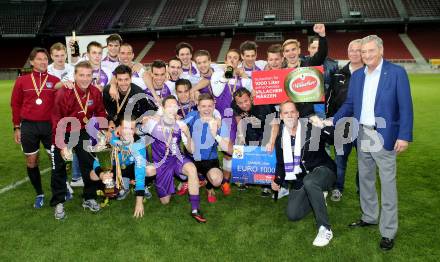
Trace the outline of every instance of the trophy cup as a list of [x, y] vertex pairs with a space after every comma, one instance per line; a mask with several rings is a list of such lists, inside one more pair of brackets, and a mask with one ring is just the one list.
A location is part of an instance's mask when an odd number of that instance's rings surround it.
[[[91, 147], [91, 152], [95, 153], [96, 157], [98, 160], [103, 173], [107, 174], [111, 173], [113, 168], [112, 153], [112, 149], [106, 142], [106, 137], [102, 132], [98, 132], [97, 137], [99, 142], [95, 146]], [[105, 186], [104, 193], [105, 197], [113, 198], [118, 194], [113, 177], [110, 177], [102, 181]]]

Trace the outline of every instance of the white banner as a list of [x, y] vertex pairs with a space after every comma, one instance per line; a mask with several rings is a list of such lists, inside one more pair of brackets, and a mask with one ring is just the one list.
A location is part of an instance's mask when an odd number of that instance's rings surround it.
[[[77, 34], [76, 39], [78, 42], [81, 57], [85, 57], [85, 55], [87, 51], [87, 46], [90, 42], [95, 41], [100, 43], [103, 47], [106, 47], [107, 43], [106, 42], [106, 38], [110, 35], [90, 35], [78, 36]], [[71, 63], [71, 51], [69, 47], [69, 42], [72, 38], [71, 34], [70, 36], [65, 37], [67, 49], [68, 58], [68, 62]], [[107, 49], [105, 48], [103, 50], [103, 58], [105, 57], [107, 53]]]

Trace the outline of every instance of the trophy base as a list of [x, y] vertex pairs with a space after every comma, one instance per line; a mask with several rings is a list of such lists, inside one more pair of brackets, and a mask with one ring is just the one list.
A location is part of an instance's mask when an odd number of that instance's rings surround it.
[[114, 187], [110, 188], [106, 188], [104, 189], [104, 193], [105, 197], [111, 198], [115, 198], [117, 196], [118, 192], [118, 190]]

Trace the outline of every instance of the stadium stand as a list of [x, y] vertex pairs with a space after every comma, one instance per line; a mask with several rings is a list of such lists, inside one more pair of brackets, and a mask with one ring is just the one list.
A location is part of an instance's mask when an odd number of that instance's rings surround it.
[[[273, 44], [280, 44], [283, 42], [277, 41], [255, 41], [256, 35], [251, 33], [240, 33], [235, 35], [232, 39], [231, 46], [231, 48], [239, 49], [241, 43], [247, 40], [251, 40], [256, 42], [258, 46], [258, 55], [257, 59], [266, 59], [266, 52], [269, 46]], [[307, 46], [307, 36], [303, 34], [299, 33], [285, 33], [284, 32], [283, 37], [284, 40], [289, 39], [297, 39], [301, 44], [302, 51], [305, 52], [304, 46]]]
[[18, 2], [0, 2], [0, 30], [1, 34], [12, 34], [16, 35], [31, 34], [37, 34], [44, 16], [46, 8], [46, 2], [29, 2], [25, 4], [22, 4]]
[[193, 46], [194, 50], [204, 49], [209, 51], [211, 55], [213, 61], [216, 61], [218, 55], [224, 38], [208, 36], [206, 37], [201, 36], [196, 38], [182, 37], [162, 38], [156, 41], [154, 45], [142, 60], [141, 63], [150, 63], [156, 59], [161, 59], [165, 61], [169, 60], [171, 57], [175, 56], [175, 46], [181, 41], [190, 43]]
[[[49, 5], [47, 14], [47, 18], [52, 18], [44, 23], [42, 30], [44, 33], [59, 34], [64, 34], [69, 33], [76, 28], [93, 5], [95, 3], [91, 1], [71, 1], [67, 3], [59, 2], [53, 2]], [[76, 12], [72, 12], [73, 9]]]
[[362, 17], [367, 18], [396, 18], [400, 16], [394, 4], [393, 0], [370, 0], [366, 1], [362, 0], [347, 0], [347, 4], [350, 11], [359, 11]]
[[252, 22], [263, 21], [265, 15], [276, 15], [276, 20], [281, 21], [292, 21], [294, 12], [294, 1], [288, 0], [279, 0], [275, 5], [272, 1], [258, 0], [249, 0], [248, 3], [246, 17], [245, 22]]
[[85, 24], [81, 31], [86, 34], [89, 34], [101, 32], [108, 27], [114, 16], [118, 10], [121, 1], [117, 0], [108, 0], [101, 2]]
[[426, 60], [433, 59], [440, 59], [440, 50], [437, 45], [440, 43], [440, 31], [438, 28], [436, 29], [429, 30], [417, 28], [418, 29], [408, 30], [408, 34], [413, 42], [422, 54]]
[[362, 31], [360, 32], [330, 32], [327, 34], [329, 47], [329, 56], [334, 59], [343, 60], [347, 60], [347, 49], [348, 45], [352, 40], [362, 38], [366, 36], [371, 34], [375, 34], [382, 38], [385, 47], [384, 52], [384, 58], [398, 62], [414, 62], [414, 59], [402, 41], [397, 33], [392, 31]]
[[168, 0], [166, 3], [164, 8], [161, 14], [156, 25], [159, 27], [170, 26], [175, 26], [184, 24], [186, 19], [191, 18], [195, 18], [197, 14], [199, 7], [201, 3], [201, 0], [186, 0], [184, 5], [181, 0]]
[[32, 50], [33, 46], [26, 41], [9, 40], [2, 43], [6, 46], [8, 46], [8, 52], [3, 52], [0, 61], [0, 69], [15, 68], [22, 68], [26, 62], [29, 54]]
[[403, 3], [406, 9], [409, 16], [423, 17], [426, 16], [440, 16], [440, 1], [436, 0], [402, 0]]
[[124, 35], [123, 40], [123, 41], [128, 43], [131, 45], [132, 45], [135, 56], [136, 57], [142, 50], [145, 46], [145, 45], [151, 40], [144, 36], [131, 36], [125, 37]]
[[[222, 25], [226, 25], [235, 24], [239, 19], [240, 9], [242, 0], [226, 0], [222, 1], [214, 0], [210, 0], [204, 14], [203, 20], [202, 21], [204, 25], [209, 26]], [[220, 13], [223, 13], [223, 15], [219, 16]], [[228, 12], [224, 12], [225, 9]]]
[[[342, 17], [340, 6], [338, 0], [329, 0], [325, 1], [317, 0], [302, 0], [301, 3], [302, 19], [307, 21], [314, 22], [332, 22]], [[309, 10], [315, 10], [312, 12]]]
[[119, 19], [121, 24], [123, 28], [144, 28], [150, 24], [155, 11], [160, 3], [160, 0], [151, 0], [147, 1], [141, 0], [131, 0]]

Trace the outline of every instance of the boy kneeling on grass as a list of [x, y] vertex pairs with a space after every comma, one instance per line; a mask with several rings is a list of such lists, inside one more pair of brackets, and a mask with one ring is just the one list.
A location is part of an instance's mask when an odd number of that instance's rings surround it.
[[[191, 217], [201, 224], [207, 222], [200, 210], [199, 181], [196, 168], [194, 164], [180, 149], [180, 143], [182, 142], [189, 153], [194, 152], [194, 146], [188, 128], [183, 121], [177, 120], [178, 102], [174, 96], [169, 96], [162, 100], [163, 115], [158, 115], [151, 117], [146, 117], [142, 126], [139, 131], [143, 134], [145, 139], [151, 139], [152, 157], [154, 165], [151, 170], [147, 170], [148, 175], [157, 175], [155, 181], [156, 191], [162, 204], [169, 204], [171, 197], [175, 192], [174, 183], [174, 177], [182, 175], [188, 177], [189, 202], [191, 203]], [[142, 207], [136, 202], [136, 208], [143, 212]]]

